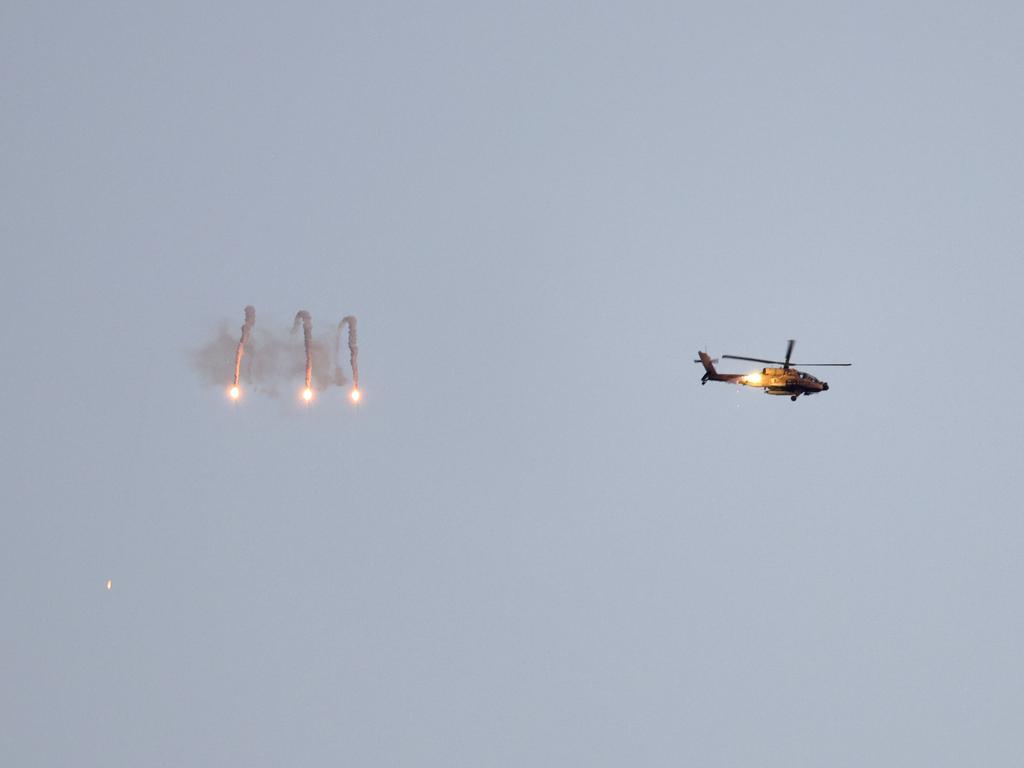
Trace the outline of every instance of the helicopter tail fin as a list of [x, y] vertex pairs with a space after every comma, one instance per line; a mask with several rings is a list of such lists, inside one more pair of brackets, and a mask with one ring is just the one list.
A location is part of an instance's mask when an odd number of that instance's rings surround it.
[[699, 359], [693, 362], [699, 362], [703, 364], [705, 372], [701, 380], [702, 385], [709, 381], [716, 381], [737, 384], [746, 383], [746, 374], [720, 374], [715, 368], [716, 359], [712, 359], [706, 352], [698, 352]]
[[703, 365], [706, 371], [702, 379], [702, 384], [710, 380], [719, 380], [719, 376], [714, 366], [714, 361], [706, 352], [700, 351], [698, 353], [700, 359], [699, 360]]

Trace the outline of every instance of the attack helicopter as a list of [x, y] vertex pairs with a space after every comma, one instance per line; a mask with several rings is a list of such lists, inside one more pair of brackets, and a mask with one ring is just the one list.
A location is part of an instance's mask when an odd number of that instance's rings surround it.
[[[702, 363], [706, 371], [701, 380], [702, 386], [708, 381], [720, 381], [741, 385], [762, 388], [767, 395], [788, 395], [794, 403], [800, 395], [809, 395], [829, 390], [829, 384], [812, 375], [799, 370], [790, 361], [795, 341], [791, 339], [788, 343], [784, 360], [778, 361], [731, 355], [722, 355], [722, 359], [732, 359], [763, 363], [782, 367], [765, 367], [761, 371], [744, 374], [724, 374], [717, 371], [714, 364], [719, 360], [710, 358], [706, 352], [698, 352], [699, 358], [695, 363]], [[829, 363], [827, 364], [798, 364], [807, 367], [849, 367], [852, 363]]]

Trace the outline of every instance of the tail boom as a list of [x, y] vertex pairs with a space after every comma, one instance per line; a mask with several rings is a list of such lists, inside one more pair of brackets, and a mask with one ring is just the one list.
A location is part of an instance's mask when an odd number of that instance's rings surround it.
[[714, 362], [706, 352], [698, 351], [699, 358], [705, 369], [705, 373], [701, 380], [702, 385], [709, 381], [720, 381], [732, 383], [738, 383], [741, 378], [743, 378], [743, 374], [721, 374], [717, 372], [714, 366]]

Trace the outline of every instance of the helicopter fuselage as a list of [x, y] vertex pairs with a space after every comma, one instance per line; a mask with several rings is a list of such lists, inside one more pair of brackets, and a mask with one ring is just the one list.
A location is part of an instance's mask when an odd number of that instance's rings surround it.
[[796, 369], [770, 368], [765, 367], [759, 372], [744, 375], [735, 381], [745, 386], [761, 388], [766, 394], [784, 396], [807, 395], [829, 390], [828, 384], [814, 376]]

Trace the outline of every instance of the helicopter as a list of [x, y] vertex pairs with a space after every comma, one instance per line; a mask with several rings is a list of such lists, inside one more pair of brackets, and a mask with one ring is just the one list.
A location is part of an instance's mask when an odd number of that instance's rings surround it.
[[[779, 367], [765, 367], [761, 371], [744, 374], [725, 374], [717, 372], [714, 365], [719, 360], [711, 358], [706, 352], [698, 351], [699, 359], [693, 362], [703, 364], [705, 372], [701, 380], [702, 386], [710, 380], [762, 388], [767, 395], [788, 395], [794, 403], [800, 395], [809, 395], [829, 390], [829, 384], [812, 375], [799, 370], [790, 361], [795, 341], [791, 339], [788, 344], [783, 362], [749, 357], [722, 354], [722, 358], [764, 363]], [[849, 367], [852, 363], [829, 363], [827, 364], [799, 364], [807, 367]]]

